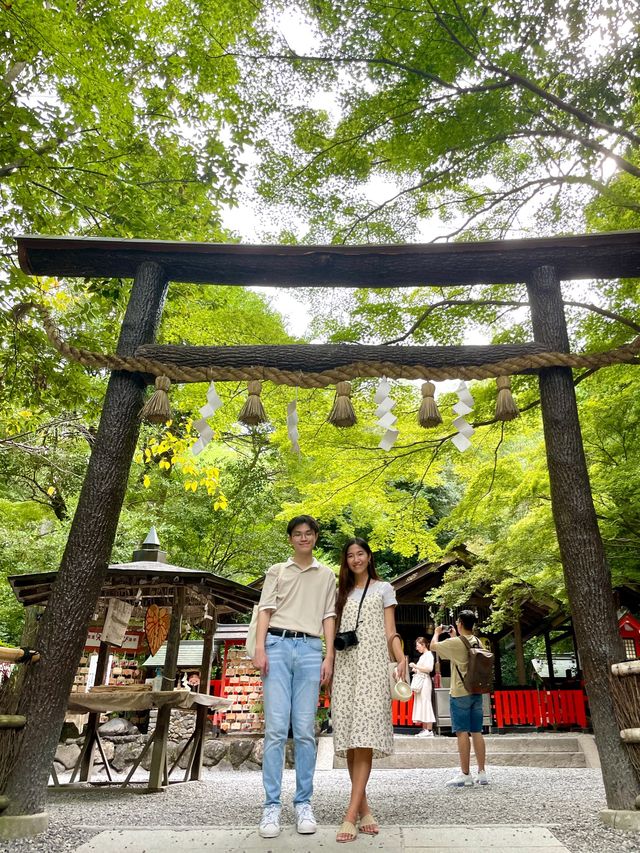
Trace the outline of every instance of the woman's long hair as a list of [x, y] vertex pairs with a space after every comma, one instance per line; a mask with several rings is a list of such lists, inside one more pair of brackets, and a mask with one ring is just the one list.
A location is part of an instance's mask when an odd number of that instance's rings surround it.
[[375, 562], [373, 554], [370, 547], [366, 541], [359, 537], [355, 537], [348, 540], [343, 547], [341, 555], [341, 559], [336, 606], [337, 619], [336, 620], [337, 630], [340, 630], [341, 619], [343, 610], [350, 592], [355, 588], [355, 576], [349, 567], [347, 561], [347, 553], [349, 548], [353, 545], [357, 545], [363, 549], [367, 554], [369, 559], [368, 566], [368, 574], [371, 579], [376, 580], [380, 579], [375, 570]]

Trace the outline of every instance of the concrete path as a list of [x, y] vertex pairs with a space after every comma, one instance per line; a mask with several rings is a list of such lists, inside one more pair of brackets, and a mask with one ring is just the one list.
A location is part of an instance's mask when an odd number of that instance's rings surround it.
[[321, 851], [352, 851], [385, 850], [394, 853], [463, 853], [471, 850], [494, 851], [504, 853], [569, 853], [548, 828], [541, 826], [492, 825], [479, 826], [383, 826], [378, 836], [359, 835], [353, 846], [335, 842], [336, 826], [319, 826], [317, 833], [311, 836], [298, 835], [292, 826], [284, 827], [278, 839], [264, 840], [260, 838], [255, 827], [224, 828], [215, 826], [177, 830], [164, 827], [103, 831], [77, 849], [75, 853], [213, 853], [258, 853], [317, 853]]

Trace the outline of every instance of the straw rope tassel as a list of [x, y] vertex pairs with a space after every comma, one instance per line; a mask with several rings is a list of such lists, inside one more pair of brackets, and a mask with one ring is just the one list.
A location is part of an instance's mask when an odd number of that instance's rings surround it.
[[172, 416], [168, 394], [171, 383], [170, 379], [165, 376], [157, 376], [155, 380], [155, 390], [146, 402], [140, 413], [140, 418], [150, 423], [157, 424], [163, 424], [170, 420]]
[[343, 381], [336, 384], [336, 396], [330, 413], [328, 417], [328, 422], [337, 427], [351, 427], [358, 421], [350, 398], [351, 392], [351, 383], [347, 381]]
[[443, 421], [436, 402], [434, 398], [435, 388], [434, 383], [427, 381], [421, 385], [422, 401], [418, 414], [418, 422], [421, 427], [426, 428], [432, 428], [437, 427]]
[[254, 426], [268, 421], [264, 407], [260, 397], [262, 387], [262, 383], [258, 380], [252, 380], [248, 382], [248, 398], [243, 407], [238, 417], [238, 421], [249, 426]]
[[520, 413], [511, 391], [511, 382], [509, 376], [499, 376], [496, 380], [498, 390], [495, 415], [496, 420], [505, 421], [509, 421], [519, 417]]

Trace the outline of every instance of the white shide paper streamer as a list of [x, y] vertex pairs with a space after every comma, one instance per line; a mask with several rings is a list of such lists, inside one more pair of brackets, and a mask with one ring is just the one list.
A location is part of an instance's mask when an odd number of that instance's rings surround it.
[[200, 410], [201, 418], [194, 422], [193, 426], [200, 435], [190, 450], [194, 456], [202, 452], [209, 442], [212, 440], [214, 433], [207, 420], [208, 418], [213, 416], [215, 413], [223, 404], [216, 391], [214, 382], [212, 381], [207, 391], [206, 397], [207, 401], [205, 405]]
[[299, 418], [297, 411], [297, 401], [293, 401], [287, 404], [287, 419], [286, 417], [288, 435], [294, 452], [300, 453], [298, 424]]
[[399, 431], [393, 428], [398, 418], [391, 411], [395, 405], [395, 401], [389, 396], [391, 389], [391, 384], [384, 378], [379, 384], [374, 396], [374, 401], [377, 405], [376, 413], [377, 425], [385, 429], [385, 433], [378, 446], [385, 451], [389, 451], [395, 443], [399, 435]]
[[470, 438], [475, 431], [472, 425], [466, 420], [466, 416], [472, 412], [474, 404], [474, 400], [468, 389], [466, 382], [461, 381], [456, 391], [458, 398], [458, 403], [452, 408], [458, 416], [452, 423], [457, 430], [457, 434], [451, 438], [451, 441], [460, 452], [466, 451], [471, 445]]

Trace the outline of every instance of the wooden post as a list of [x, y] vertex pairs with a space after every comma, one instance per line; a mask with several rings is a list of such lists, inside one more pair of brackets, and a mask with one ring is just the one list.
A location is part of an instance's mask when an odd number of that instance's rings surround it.
[[503, 686], [501, 663], [501, 648], [499, 639], [490, 636], [490, 641], [491, 649], [494, 655], [494, 686], [499, 689]]
[[183, 586], [175, 588], [169, 629], [167, 637], [165, 659], [163, 668], [162, 691], [174, 690], [179, 650], [181, 629], [185, 600], [185, 590]]
[[524, 655], [524, 651], [522, 637], [522, 631], [520, 621], [518, 620], [513, 623], [513, 629], [515, 645], [516, 670], [517, 672], [518, 684], [522, 686], [526, 685], [527, 681], [526, 676], [526, 667]]
[[549, 684], [552, 689], [556, 688], [555, 670], [553, 660], [551, 643], [549, 631], [544, 631], [544, 637], [546, 658], [547, 660]]
[[[100, 422], [58, 576], [39, 628], [35, 646], [42, 655], [37, 666], [25, 668], [26, 676], [19, 703], [20, 713], [28, 718], [21, 737], [20, 758], [0, 780], [0, 793], [5, 792], [10, 801], [5, 815], [31, 815], [44, 813], [47, 784], [75, 673], [86, 639], [87, 629], [98, 599], [112, 549], [131, 464], [139, 433], [139, 413], [144, 401], [146, 385], [144, 377], [132, 373], [113, 371], [109, 380]], [[153, 341], [158, 327], [167, 290], [167, 281], [163, 269], [154, 262], [144, 262], [137, 268], [116, 352], [131, 356], [140, 345]]]
[[[214, 647], [214, 636], [217, 626], [216, 610], [213, 606], [213, 618], [206, 621], [203, 645], [202, 663], [200, 669], [200, 678], [199, 693], [210, 695], [210, 678]], [[201, 777], [205, 736], [209, 709], [205, 706], [198, 705], [196, 712], [195, 742], [190, 775], [190, 779], [199, 781]]]
[[[80, 765], [80, 770], [79, 781], [86, 781], [90, 780], [93, 765], [95, 749], [95, 744], [99, 722], [101, 714], [98, 712], [90, 712], [88, 718], [87, 726], [83, 748], [82, 759]], [[100, 685], [104, 684], [107, 672], [110, 648], [110, 644], [100, 641], [97, 661], [96, 665], [95, 684]]]
[[[175, 591], [170, 623], [166, 646], [165, 663], [163, 669], [162, 689], [166, 691], [174, 690], [180, 639], [181, 627], [185, 601], [185, 587], [177, 587]], [[164, 705], [158, 709], [152, 756], [149, 774], [149, 790], [162, 790], [165, 779], [167, 756], [167, 742], [171, 713], [171, 706]]]
[[[541, 407], [549, 474], [552, 508], [574, 627], [581, 655], [595, 736], [600, 756], [608, 807], [614, 809], [634, 809], [640, 784], [625, 746], [621, 743], [609, 683], [610, 665], [624, 658], [618, 631], [610, 575], [595, 513], [580, 428], [572, 371], [568, 368], [548, 368], [540, 371], [539, 378]], [[527, 284], [535, 340], [548, 346], [550, 350], [570, 351], [559, 278], [554, 267], [544, 266], [534, 270]]]

